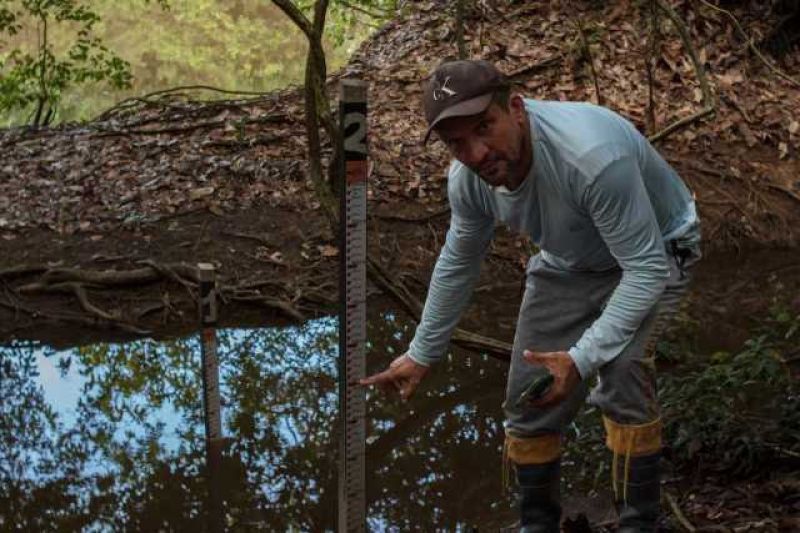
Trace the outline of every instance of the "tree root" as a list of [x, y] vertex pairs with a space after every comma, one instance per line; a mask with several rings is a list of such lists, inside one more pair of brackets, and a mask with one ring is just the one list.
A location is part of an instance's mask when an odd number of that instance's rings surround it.
[[652, 144], [666, 137], [676, 131], [688, 125], [693, 122], [703, 118], [715, 112], [715, 106], [709, 106], [711, 107], [706, 107], [698, 112], [690, 116], [676, 121], [650, 137], [647, 138]]
[[[73, 295], [86, 315], [53, 314], [28, 308], [17, 302], [0, 302], [3, 307], [36, 317], [40, 316], [95, 327], [113, 327], [137, 334], [148, 334], [147, 330], [122, 318], [119, 314], [102, 308], [91, 301], [88, 289], [100, 291], [110, 289], [139, 286], [167, 280], [185, 288], [192, 302], [197, 302], [197, 268], [183, 263], [164, 264], [151, 260], [138, 261], [144, 267], [125, 271], [109, 270], [86, 270], [78, 268], [50, 268], [34, 265], [21, 265], [0, 271], [0, 279], [40, 274], [39, 279], [11, 289], [11, 294], [66, 294]], [[264, 280], [236, 285], [219, 283], [218, 287], [220, 300], [256, 304], [275, 310], [295, 321], [304, 322], [307, 318], [297, 303], [301, 300], [318, 302], [326, 306], [334, 305], [337, 300], [329, 297], [321, 290], [324, 286], [314, 285], [314, 289], [297, 291], [289, 297], [284, 284], [274, 280]], [[368, 261], [368, 273], [373, 282], [397, 301], [416, 321], [420, 320], [422, 305], [400, 281], [395, 279], [370, 257]], [[508, 343], [457, 328], [452, 335], [452, 343], [468, 349], [483, 352], [500, 359], [509, 360], [512, 346]], [[170, 307], [168, 303], [159, 303], [135, 314], [134, 320], [140, 320], [146, 315]], [[282, 299], [263, 295], [260, 291], [264, 286], [278, 290], [286, 296]]]
[[20, 292], [34, 292], [53, 283], [67, 282], [69, 281], [104, 286], [121, 286], [151, 283], [158, 280], [160, 276], [158, 272], [151, 268], [146, 268], [127, 271], [99, 271], [70, 268], [56, 268], [54, 269], [46, 269], [39, 282], [22, 286], [16, 289]]
[[[4, 307], [17, 313], [21, 311], [34, 318], [42, 318], [82, 325], [88, 327], [94, 328], [103, 327], [113, 327], [131, 333], [139, 335], [149, 335], [149, 331], [132, 324], [116, 320], [107, 320], [95, 314], [91, 316], [73, 314], [69, 313], [51, 313], [39, 310], [32, 309], [15, 302], [15, 304], [0, 300], [0, 307]], [[88, 299], [84, 299], [84, 303], [89, 305], [89, 307], [94, 307], [88, 301]], [[12, 330], [7, 330], [3, 332], [3, 336], [9, 334]], [[94, 308], [102, 313], [102, 309]]]
[[[26, 290], [19, 292], [32, 293], [40, 292], [47, 293], [69, 293], [74, 295], [78, 301], [82, 309], [91, 316], [106, 322], [121, 329], [139, 334], [147, 334], [148, 331], [122, 320], [118, 317], [94, 305], [89, 299], [84, 284], [76, 282], [64, 282], [52, 284], [32, 284], [25, 286]], [[92, 324], [96, 325], [96, 321]]]
[[425, 215], [415, 217], [402, 215], [398, 214], [388, 213], [383, 214], [379, 213], [370, 214], [371, 217], [386, 220], [391, 220], [405, 222], [417, 223], [428, 222], [433, 219], [442, 216], [451, 214], [449, 205]]
[[[138, 263], [146, 265], [155, 270], [163, 276], [183, 286], [186, 290], [192, 300], [197, 304], [199, 300], [194, 290], [197, 286], [198, 274], [196, 268], [184, 264], [166, 265], [159, 264], [151, 260], [143, 260]], [[185, 276], [195, 280], [195, 283], [184, 280]], [[178, 270], [182, 271], [183, 277], [178, 274]]]
[[166, 277], [186, 286], [187, 282], [181, 278], [188, 278], [196, 282], [197, 274], [195, 267], [180, 263], [176, 264], [159, 264], [152, 261], [141, 261], [140, 264], [148, 264], [146, 268], [124, 271], [108, 270], [102, 271], [71, 268], [50, 268], [29, 266], [23, 267], [13, 267], [7, 271], [13, 271], [26, 268], [28, 273], [44, 272], [39, 282], [26, 285], [18, 288], [18, 292], [35, 292], [53, 283], [74, 282], [104, 287], [117, 287], [152, 283]]
[[242, 91], [225, 89], [204, 85], [189, 85], [175, 87], [154, 92], [143, 95], [122, 100], [96, 117], [92, 122], [107, 120], [113, 116], [117, 112], [130, 110], [140, 104], [159, 104], [158, 100], [153, 97], [165, 98], [180, 92], [190, 90], [205, 90], [225, 94], [239, 96], [245, 96], [262, 97], [269, 96], [269, 93], [246, 91]]
[[23, 272], [30, 274], [43, 272], [38, 281], [14, 288], [17, 294], [28, 294], [57, 293], [73, 295], [86, 315], [78, 315], [54, 314], [31, 310], [15, 304], [4, 304], [5, 307], [20, 309], [34, 316], [40, 316], [80, 324], [91, 327], [100, 327], [109, 326], [140, 335], [147, 335], [149, 331], [95, 305], [89, 298], [87, 288], [102, 289], [140, 285], [152, 283], [166, 277], [182, 284], [188, 283], [178, 275], [178, 271], [184, 276], [196, 279], [197, 275], [195, 269], [186, 265], [162, 265], [152, 262], [143, 262], [148, 264], [147, 268], [136, 269], [128, 271], [115, 271], [111, 270], [101, 271], [72, 268], [49, 268], [37, 266], [14, 267], [4, 272]]
[[266, 307], [280, 311], [289, 317], [299, 322], [304, 322], [307, 318], [289, 302], [263, 296], [236, 296], [234, 295], [229, 297], [233, 301], [255, 303], [260, 304]]
[[560, 64], [563, 60], [563, 56], [559, 55], [558, 54], [534, 64], [525, 66], [508, 73], [508, 77], [511, 79], [517, 79], [521, 77], [537, 73], [542, 70]]
[[[20, 277], [40, 274], [38, 280], [18, 286], [8, 291], [10, 302], [0, 301], [0, 305], [16, 312], [22, 311], [34, 317], [40, 316], [59, 320], [63, 318], [68, 321], [93, 327], [110, 326], [138, 334], [147, 334], [148, 330], [120, 318], [120, 314], [103, 309], [92, 302], [87, 289], [103, 290], [148, 285], [165, 279], [183, 287], [189, 295], [189, 302], [197, 303], [198, 272], [194, 266], [182, 263], [159, 263], [150, 259], [137, 262], [145, 267], [125, 271], [109, 270], [86, 270], [78, 268], [52, 268], [36, 265], [20, 265], [0, 271], [0, 279]], [[218, 284], [218, 295], [224, 304], [230, 301], [258, 304], [277, 311], [298, 322], [306, 321], [306, 317], [296, 306], [297, 301], [306, 297], [305, 291], [298, 290], [291, 298], [282, 299], [263, 295], [258, 289], [268, 287], [285, 293], [286, 287], [278, 281], [269, 280], [236, 285]], [[43, 312], [25, 307], [13, 300], [13, 294], [68, 294], [74, 296], [85, 314], [76, 316]], [[133, 320], [141, 320], [144, 316], [163, 309], [170, 310], [171, 306], [166, 300], [136, 313]], [[322, 301], [327, 304], [335, 303], [335, 299], [326, 299], [311, 295], [310, 299]]]
[[48, 267], [39, 266], [19, 265], [6, 269], [0, 270], [0, 279], [9, 279], [17, 277], [23, 277], [32, 274], [36, 274], [47, 271]]
[[770, 188], [781, 192], [785, 194], [794, 200], [800, 203], [800, 194], [799, 194], [788, 188], [781, 185], [769, 182], [767, 185]]

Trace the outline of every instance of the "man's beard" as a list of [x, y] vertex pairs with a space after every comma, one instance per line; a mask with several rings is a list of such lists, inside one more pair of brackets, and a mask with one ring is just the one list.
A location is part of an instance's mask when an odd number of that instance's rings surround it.
[[524, 145], [527, 141], [525, 135], [520, 135], [516, 152], [506, 155], [499, 155], [493, 157], [479, 168], [473, 170], [488, 183], [493, 186], [506, 185], [515, 185], [523, 180], [518, 179], [524, 156]]
[[509, 185], [515, 181], [515, 177], [521, 163], [519, 158], [515, 159], [504, 157], [497, 157], [485, 163], [481, 167], [473, 169], [481, 178], [492, 186]]

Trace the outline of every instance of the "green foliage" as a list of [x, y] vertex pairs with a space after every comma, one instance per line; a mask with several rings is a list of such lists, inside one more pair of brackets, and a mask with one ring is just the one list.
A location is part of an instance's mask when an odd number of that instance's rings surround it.
[[376, 28], [390, 20], [402, 11], [404, 3], [400, 0], [361, 0], [349, 2], [338, 0], [333, 2], [327, 34], [338, 46], [348, 41], [358, 42], [364, 37], [363, 33], [365, 28]]
[[[330, 4], [326, 21], [325, 34], [337, 46], [341, 46], [349, 41], [354, 43], [363, 40], [365, 28], [376, 28], [396, 16], [402, 9], [404, 3], [400, 0], [333, 0]], [[310, 21], [312, 20], [315, 0], [300, 0], [295, 3]]]
[[697, 338], [700, 333], [700, 322], [688, 312], [688, 302], [684, 302], [679, 311], [672, 319], [669, 327], [656, 344], [656, 358], [659, 363], [668, 364], [675, 364], [688, 363], [696, 357], [697, 349]]
[[[131, 80], [130, 65], [104, 46], [101, 40], [92, 34], [94, 25], [100, 20], [99, 16], [88, 7], [73, 0], [0, 0], [0, 34], [15, 36], [27, 26], [35, 28], [37, 46], [31, 50], [16, 47], [5, 57], [0, 56], [0, 112], [33, 107], [29, 120], [35, 126], [48, 124], [53, 120], [63, 93], [69, 87], [91, 81], [95, 82], [106, 81], [113, 88], [129, 88]], [[74, 28], [72, 42], [65, 47], [63, 53], [56, 53], [52, 38], [53, 25], [63, 25]]]
[[736, 474], [754, 473], [770, 459], [786, 453], [793, 454], [800, 451], [800, 391], [782, 355], [797, 344], [800, 316], [781, 308], [775, 310], [739, 353], [715, 352], [705, 368], [682, 377], [663, 378], [660, 391], [666, 424], [665, 432], [677, 463]]
[[[92, 27], [92, 35], [130, 64], [130, 88], [116, 89], [105, 81], [70, 84], [62, 93], [55, 122], [91, 119], [120, 100], [178, 86], [203, 85], [235, 90], [264, 92], [301, 83], [304, 77], [307, 42], [305, 37], [281, 11], [268, 0], [170, 0], [167, 9], [154, 9], [167, 6], [165, 0], [91, 0], [91, 9], [99, 19]], [[371, 27], [367, 23], [338, 30], [335, 5], [328, 21], [328, 33], [344, 36], [336, 45], [331, 35], [325, 34], [324, 45], [330, 71], [339, 68]], [[6, 68], [0, 67], [0, 77], [4, 82], [10, 65], [8, 50], [17, 49], [36, 55], [37, 41], [36, 24], [28, 21], [17, 34], [0, 31], [0, 62], [7, 62]], [[48, 38], [55, 56], [72, 46], [76, 32], [76, 23], [51, 24]], [[25, 108], [0, 108], [0, 127], [29, 123], [34, 103]], [[20, 0], [0, 0], [0, 25], [9, 6], [16, 6]], [[190, 92], [190, 98], [219, 98], [214, 92]]]
[[[665, 426], [664, 437], [669, 456], [678, 470], [716, 472], [734, 475], [760, 474], [772, 460], [796, 456], [800, 451], [800, 388], [788, 368], [785, 356], [796, 350], [800, 336], [800, 316], [784, 306], [777, 306], [752, 330], [752, 336], [736, 354], [718, 350], [707, 356], [694, 353], [692, 340], [699, 326], [684, 313], [679, 314], [673, 337], [658, 346], [659, 361], [671, 366], [677, 363], [683, 366], [702, 359], [704, 367], [679, 375], [675, 374], [676, 369], [662, 373], [659, 379], [659, 394]], [[578, 480], [579, 488], [595, 490], [607, 483], [610, 472], [610, 455], [604, 444], [604, 435], [599, 411], [593, 407], [583, 411], [569, 429], [563, 463], [567, 480]]]

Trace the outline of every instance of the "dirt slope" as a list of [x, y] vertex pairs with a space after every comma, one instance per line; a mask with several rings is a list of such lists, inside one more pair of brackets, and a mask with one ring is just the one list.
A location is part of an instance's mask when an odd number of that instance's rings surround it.
[[[21, 128], [0, 132], [0, 244], [0, 270], [10, 289], [0, 307], [15, 318], [10, 329], [18, 332], [20, 316], [30, 316], [40, 306], [75, 309], [78, 295], [72, 290], [18, 292], [21, 285], [54, 279], [42, 273], [49, 268], [77, 267], [84, 270], [133, 270], [149, 260], [158, 265], [202, 261], [217, 261], [224, 282], [237, 291], [229, 306], [258, 304], [261, 320], [292, 319], [332, 310], [335, 301], [336, 249], [307, 180], [301, 91], [290, 89], [250, 100], [188, 101], [184, 90], [154, 98], [124, 102], [92, 123], [34, 131]], [[707, 72], [716, 112], [673, 133], [658, 145], [696, 193], [708, 251], [736, 248], [796, 245], [800, 218], [800, 89], [777, 74], [745, 46], [728, 17], [697, 2], [671, 0], [670, 4], [689, 27], [693, 45]], [[444, 2], [421, 2], [404, 17], [387, 25], [362, 46], [348, 66], [329, 80], [332, 95], [341, 76], [361, 76], [370, 82], [370, 140], [373, 165], [370, 180], [370, 250], [419, 297], [423, 294], [447, 224], [445, 189], [446, 154], [439, 143], [423, 149], [419, 141], [424, 128], [419, 109], [420, 82], [436, 63], [455, 52], [453, 19]], [[645, 65], [651, 14], [639, 11], [636, 2], [528, 2], [518, 3], [479, 2], [466, 18], [466, 37], [471, 56], [494, 59], [528, 97], [595, 101], [598, 86], [605, 105], [622, 113], [644, 131], [650, 94]], [[697, 111], [704, 104], [696, 73], [674, 24], [660, 15], [652, 84], [654, 132]], [[192, 299], [162, 268], [162, 285], [141, 287], [135, 303], [126, 292], [89, 286], [89, 296], [119, 322], [143, 324], [150, 331], [165, 323], [190, 320]], [[516, 279], [531, 249], [525, 239], [500, 231], [484, 274], [492, 279]], [[747, 33], [764, 35], [771, 16], [764, 12], [734, 12]], [[800, 54], [796, 49], [779, 63], [782, 70], [797, 77]], [[80, 313], [103, 325], [110, 322], [82, 306]], [[7, 269], [23, 265], [34, 268], [12, 276]], [[589, 54], [581, 47], [580, 26], [589, 44]], [[251, 287], [265, 278], [269, 286]]]

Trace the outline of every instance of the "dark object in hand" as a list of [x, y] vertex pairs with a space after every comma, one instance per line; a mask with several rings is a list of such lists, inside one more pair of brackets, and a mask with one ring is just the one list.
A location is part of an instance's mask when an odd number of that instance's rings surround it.
[[517, 401], [517, 406], [524, 406], [542, 398], [554, 382], [554, 377], [550, 371], [544, 367], [540, 367], [535, 373], [531, 382], [520, 395]]

